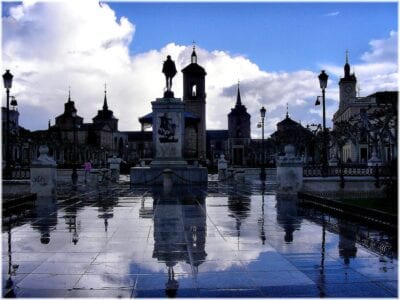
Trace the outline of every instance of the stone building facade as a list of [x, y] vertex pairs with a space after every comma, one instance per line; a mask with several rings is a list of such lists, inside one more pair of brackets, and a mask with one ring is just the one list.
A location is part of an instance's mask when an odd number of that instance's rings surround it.
[[336, 157], [344, 162], [361, 163], [367, 163], [373, 156], [377, 156], [383, 163], [397, 158], [397, 114], [398, 92], [378, 92], [364, 97], [360, 97], [356, 95], [357, 79], [354, 73], [350, 75], [350, 65], [346, 56], [346, 62], [344, 66], [344, 74], [339, 83], [339, 89], [340, 93], [339, 106], [333, 117], [333, 131], [331, 135], [331, 149], [330, 154], [331, 158]]
[[46, 144], [49, 148], [49, 154], [53, 156], [59, 166], [71, 167], [73, 163], [80, 165], [89, 160], [95, 165], [99, 166], [101, 165], [106, 166], [108, 158], [114, 155], [126, 159], [128, 150], [128, 139], [125, 133], [118, 131], [118, 119], [115, 118], [112, 111], [108, 109], [106, 91], [104, 101], [103, 107], [93, 119], [93, 123], [84, 123], [84, 119], [78, 115], [78, 111], [75, 106], [75, 102], [71, 100], [70, 93], [67, 100], [64, 104], [64, 112], [55, 118], [55, 124], [53, 125], [49, 122], [48, 130], [42, 130], [30, 131], [18, 126], [18, 111], [10, 112], [16, 119], [13, 134], [12, 146], [15, 150], [12, 156], [12, 161], [13, 165], [29, 165], [32, 160], [37, 158], [39, 147]]

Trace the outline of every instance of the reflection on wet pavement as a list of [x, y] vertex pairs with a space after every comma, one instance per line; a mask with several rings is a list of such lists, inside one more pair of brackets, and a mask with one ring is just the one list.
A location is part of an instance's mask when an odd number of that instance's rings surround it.
[[326, 215], [318, 211], [301, 207], [295, 196], [277, 194], [269, 188], [255, 182], [251, 184], [233, 185], [213, 183], [205, 189], [193, 187], [175, 187], [169, 193], [157, 188], [130, 188], [124, 185], [103, 187], [97, 190], [81, 186], [76, 190], [65, 187], [59, 190], [57, 199], [39, 198], [30, 206], [3, 212], [2, 292], [5, 297], [248, 297], [397, 297], [397, 269], [396, 236]]

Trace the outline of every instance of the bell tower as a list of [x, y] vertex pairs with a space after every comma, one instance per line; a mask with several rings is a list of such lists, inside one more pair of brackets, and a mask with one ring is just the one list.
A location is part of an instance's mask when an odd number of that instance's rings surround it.
[[183, 76], [183, 101], [185, 104], [185, 111], [192, 113], [199, 118], [196, 130], [197, 134], [196, 145], [194, 145], [197, 150], [197, 160], [205, 160], [206, 156], [206, 110], [205, 108], [206, 104], [205, 81], [206, 72], [204, 68], [197, 64], [197, 55], [195, 50], [195, 46], [193, 46], [193, 50], [191, 56], [191, 63], [182, 70]]
[[340, 98], [339, 109], [343, 107], [347, 104], [354, 100], [356, 97], [356, 87], [357, 81], [356, 77], [354, 73], [350, 74], [350, 65], [348, 61], [348, 51], [346, 51], [346, 62], [344, 66], [344, 77], [340, 79], [339, 84]]

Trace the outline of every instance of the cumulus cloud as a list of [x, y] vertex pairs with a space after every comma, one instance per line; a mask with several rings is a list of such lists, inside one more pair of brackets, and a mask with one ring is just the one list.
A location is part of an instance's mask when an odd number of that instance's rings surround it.
[[[161, 48], [133, 55], [129, 53], [129, 47], [133, 42], [136, 28], [132, 20], [117, 18], [113, 10], [106, 4], [100, 4], [95, 1], [84, 1], [77, 6], [74, 2], [35, 3], [29, 2], [13, 6], [3, 20], [3, 56], [4, 68], [9, 68], [16, 77], [12, 92], [18, 99], [20, 114], [20, 124], [30, 129], [46, 129], [48, 118], [52, 120], [63, 111], [63, 105], [67, 98], [69, 86], [79, 114], [89, 123], [102, 106], [104, 82], [107, 83], [108, 104], [119, 121], [120, 130], [140, 130], [138, 118], [151, 111], [151, 101], [163, 95], [165, 79], [161, 72], [162, 64], [168, 54], [174, 58], [178, 71], [190, 64], [191, 46], [170, 43]], [[276, 121], [285, 118], [287, 102], [289, 106], [289, 113], [292, 118], [303, 123], [321, 122], [317, 113], [311, 113], [316, 95], [320, 94], [316, 72], [305, 70], [290, 72], [267, 72], [243, 55], [230, 53], [223, 50], [210, 50], [197, 47], [198, 62], [206, 69], [207, 115], [207, 129], [227, 129], [227, 115], [235, 105], [238, 78], [240, 82], [242, 101], [251, 115], [252, 136], [260, 137], [260, 130], [256, 127], [259, 120], [259, 110], [263, 105], [267, 108], [266, 131], [267, 136], [276, 130]], [[379, 82], [391, 89], [397, 77], [397, 66], [384, 52], [397, 38], [397, 33], [391, 33], [389, 40], [376, 40], [371, 42], [371, 51], [364, 54], [364, 64], [357, 65], [357, 75], [365, 85], [371, 83], [374, 89]], [[338, 94], [336, 82], [329, 81], [327, 96], [333, 104], [337, 106]], [[182, 75], [179, 71], [172, 86], [176, 97], [182, 97]], [[342, 66], [326, 66], [327, 70], [340, 76], [342, 72]]]
[[373, 40], [369, 43], [371, 47], [371, 51], [367, 52], [362, 55], [362, 60], [368, 63], [392, 63], [397, 61], [397, 56], [398, 50], [397, 52], [398, 40], [398, 33], [395, 31], [391, 31], [389, 37], [386, 39], [377, 39]]

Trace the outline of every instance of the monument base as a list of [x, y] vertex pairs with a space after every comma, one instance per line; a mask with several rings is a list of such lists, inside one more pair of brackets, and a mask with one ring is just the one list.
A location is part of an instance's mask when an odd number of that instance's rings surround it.
[[170, 162], [165, 162], [165, 164], [153, 165], [149, 167], [134, 167], [130, 169], [130, 181], [131, 185], [163, 185], [163, 171], [169, 168], [172, 172], [172, 180], [173, 184], [182, 185], [198, 185], [207, 184], [208, 177], [207, 168], [203, 167], [197, 167], [183, 164], [181, 165], [177, 165], [167, 164]]

